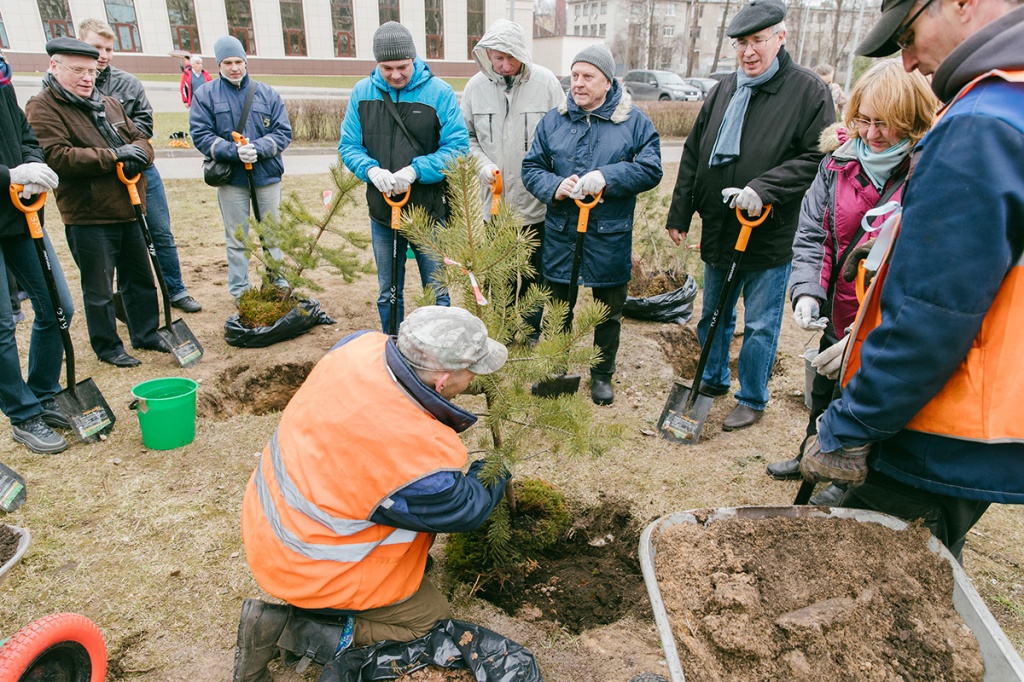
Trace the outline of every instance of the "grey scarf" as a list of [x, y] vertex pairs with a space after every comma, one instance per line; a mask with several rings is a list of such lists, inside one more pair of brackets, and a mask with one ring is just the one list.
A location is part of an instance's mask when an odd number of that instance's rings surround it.
[[753, 88], [767, 81], [777, 73], [780, 67], [777, 56], [765, 72], [755, 77], [749, 77], [741, 70], [737, 71], [737, 88], [728, 106], [712, 150], [709, 167], [724, 165], [737, 160], [740, 154], [740, 147], [743, 123], [752, 93]]
[[109, 145], [114, 148], [124, 145], [127, 141], [123, 139], [106, 117], [103, 97], [95, 87], [92, 91], [91, 96], [87, 99], [67, 90], [57, 82], [52, 73], [47, 73], [43, 80], [44, 87], [52, 89], [58, 96], [77, 108], [89, 114], [97, 128]]

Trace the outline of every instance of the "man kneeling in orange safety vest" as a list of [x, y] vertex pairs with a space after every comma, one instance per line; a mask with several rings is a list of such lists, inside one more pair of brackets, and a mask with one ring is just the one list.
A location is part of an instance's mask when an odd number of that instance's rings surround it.
[[477, 417], [449, 401], [467, 388], [476, 375], [496, 372], [507, 360], [507, 348], [488, 337], [484, 323], [464, 309], [430, 306], [415, 310], [402, 322], [397, 339], [371, 331], [357, 332], [340, 341], [316, 366], [282, 413], [281, 421], [247, 486], [242, 509], [242, 532], [248, 563], [258, 584], [286, 606], [247, 598], [241, 609], [233, 682], [264, 682], [272, 679], [266, 667], [280, 648], [297, 656], [302, 670], [311, 661], [324, 664], [346, 645], [365, 646], [381, 640], [408, 641], [426, 634], [438, 620], [452, 617], [447, 601], [424, 576], [429, 550], [436, 532], [468, 532], [480, 527], [503, 496], [509, 474], [502, 468], [486, 486], [479, 478], [487, 463], [478, 459], [462, 474], [468, 455], [458, 434], [474, 424]]

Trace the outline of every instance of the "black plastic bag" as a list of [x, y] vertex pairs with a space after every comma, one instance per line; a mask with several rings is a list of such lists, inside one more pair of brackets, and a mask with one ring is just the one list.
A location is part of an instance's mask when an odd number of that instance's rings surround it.
[[692, 318], [693, 305], [698, 289], [695, 279], [688, 274], [684, 283], [678, 288], [672, 291], [649, 297], [627, 297], [622, 313], [629, 318], [662, 322], [675, 322], [679, 324], [684, 324]]
[[542, 678], [532, 653], [521, 645], [481, 626], [461, 620], [449, 619], [440, 621], [425, 635], [409, 642], [383, 641], [368, 647], [350, 648], [342, 652], [323, 669], [319, 682], [343, 682], [393, 680], [404, 674], [411, 673], [431, 665], [442, 668], [471, 670], [479, 682], [541, 682]]
[[262, 348], [300, 336], [319, 324], [332, 325], [336, 322], [322, 310], [317, 299], [301, 299], [296, 302], [295, 308], [272, 325], [249, 329], [242, 325], [237, 313], [231, 316], [225, 323], [225, 341], [232, 346], [244, 348]]

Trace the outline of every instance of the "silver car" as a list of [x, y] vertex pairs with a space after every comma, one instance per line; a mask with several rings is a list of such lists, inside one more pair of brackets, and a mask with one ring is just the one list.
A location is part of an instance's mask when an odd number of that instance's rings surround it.
[[635, 100], [690, 101], [697, 101], [703, 98], [700, 90], [684, 82], [678, 74], [669, 71], [653, 70], [632, 70], [627, 73], [622, 83]]

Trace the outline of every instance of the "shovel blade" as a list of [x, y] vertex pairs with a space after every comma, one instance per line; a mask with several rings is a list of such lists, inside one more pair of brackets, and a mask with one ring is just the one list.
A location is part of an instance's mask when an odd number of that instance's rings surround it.
[[686, 408], [690, 397], [691, 387], [677, 381], [673, 386], [658, 423], [658, 430], [662, 437], [668, 440], [682, 444], [692, 445], [698, 441], [701, 431], [714, 403], [714, 399], [710, 396], [698, 393], [692, 407]]
[[171, 323], [170, 327], [162, 327], [157, 329], [157, 333], [164, 342], [172, 349], [172, 353], [179, 366], [186, 367], [196, 364], [202, 359], [203, 353], [202, 346], [183, 320], [179, 318]]
[[73, 389], [67, 389], [58, 393], [54, 397], [58, 406], [71, 423], [72, 427], [79, 439], [85, 442], [96, 442], [100, 435], [107, 434], [112, 430], [116, 417], [103, 397], [92, 378], [79, 381]]
[[581, 375], [569, 374], [557, 376], [538, 382], [532, 391], [535, 396], [553, 398], [577, 393], [581, 382]]

